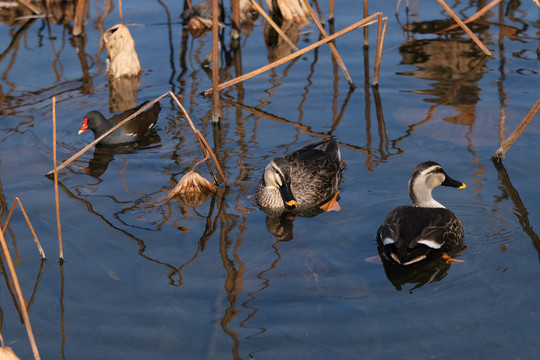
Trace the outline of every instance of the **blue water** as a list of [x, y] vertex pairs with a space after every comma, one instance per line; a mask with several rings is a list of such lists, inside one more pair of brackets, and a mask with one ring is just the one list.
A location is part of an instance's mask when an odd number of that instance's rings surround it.
[[[390, 359], [531, 359], [537, 355], [537, 300], [540, 296], [538, 223], [540, 216], [537, 186], [540, 128], [535, 118], [501, 162], [509, 178], [501, 178], [491, 159], [501, 140], [517, 126], [538, 98], [538, 8], [529, 0], [501, 17], [497, 6], [478, 23], [484, 27], [479, 36], [494, 55], [482, 64], [482, 52], [464, 35], [441, 36], [403, 31], [401, 25], [449, 18], [437, 3], [412, 3], [408, 14], [403, 3], [397, 20], [394, 3], [372, 4], [369, 12], [382, 11], [388, 22], [378, 91], [366, 85], [362, 29], [340, 37], [335, 43], [357, 87], [352, 93], [326, 46], [222, 92], [222, 125], [211, 125], [212, 101], [199, 95], [212, 84], [198, 63], [210, 52], [210, 35], [188, 39], [183, 52], [180, 2], [123, 2], [124, 19], [134, 39], [143, 71], [135, 102], [149, 101], [170, 90], [179, 95], [191, 118], [217, 154], [231, 186], [197, 208], [159, 201], [203, 156], [194, 135], [179, 108], [169, 97], [162, 100], [157, 142], [132, 152], [114, 154], [103, 173], [95, 178], [84, 172], [94, 154], [92, 149], [61, 172], [60, 201], [64, 262], [59, 264], [53, 182], [42, 175], [52, 169], [52, 96], [57, 100], [58, 161], [66, 160], [93, 139], [89, 132], [77, 135], [85, 112], [95, 109], [109, 115], [109, 85], [105, 71], [106, 51], [99, 46], [99, 21], [105, 9], [102, 2], [90, 2], [84, 50], [89, 67], [86, 81], [68, 27], [38, 19], [21, 30], [22, 23], [0, 25], [0, 99], [0, 176], [3, 195], [9, 206], [16, 196], [20, 197], [48, 257], [40, 274], [40, 258], [23, 217], [17, 208], [6, 235], [26, 301], [37, 288], [28, 314], [42, 359], [251, 359]], [[379, 261], [375, 237], [378, 226], [393, 207], [408, 203], [407, 182], [414, 165], [426, 160], [439, 161], [450, 176], [467, 184], [466, 190], [435, 189], [435, 198], [456, 213], [465, 227], [465, 248], [453, 264], [411, 275], [409, 282], [397, 283]], [[251, 202], [258, 181], [269, 159], [330, 136], [337, 138], [345, 164], [339, 211], [277, 224]], [[0, 286], [0, 330], [5, 342], [23, 359], [33, 358], [30, 342], [4, 280]], [[243, 74], [268, 63], [268, 52], [263, 39], [263, 22], [259, 19], [250, 35], [241, 39]], [[346, 0], [336, 5], [336, 31], [362, 19], [362, 2]], [[310, 25], [301, 30], [299, 48], [318, 40], [317, 28]], [[368, 81], [372, 77], [375, 53], [376, 25], [370, 27]], [[222, 80], [235, 77], [240, 70], [220, 55]], [[452, 4], [463, 19], [477, 10], [475, 1]], [[116, 4], [101, 24], [105, 30], [121, 21]], [[196, 170], [210, 180], [208, 168], [202, 163]], [[7, 50], [18, 29], [23, 35]], [[228, 29], [224, 39], [229, 51]], [[328, 5], [320, 3], [324, 15]]]

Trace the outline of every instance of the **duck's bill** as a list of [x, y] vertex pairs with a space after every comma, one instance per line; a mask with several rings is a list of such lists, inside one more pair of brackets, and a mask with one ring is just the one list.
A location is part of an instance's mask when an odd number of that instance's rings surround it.
[[292, 209], [297, 206], [297, 202], [294, 197], [290, 188], [290, 184], [284, 184], [279, 188], [281, 196], [283, 200], [286, 209]]
[[466, 184], [455, 180], [451, 178], [448, 176], [446, 176], [446, 178], [442, 183], [441, 185], [446, 186], [454, 187], [455, 188], [462, 189], [466, 188]]
[[84, 120], [83, 124], [78, 133], [79, 135], [83, 132], [88, 128], [87, 122], [87, 118], [84, 118]]

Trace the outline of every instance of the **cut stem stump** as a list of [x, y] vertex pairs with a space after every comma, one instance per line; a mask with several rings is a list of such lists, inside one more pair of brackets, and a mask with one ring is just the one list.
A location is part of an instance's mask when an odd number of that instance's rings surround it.
[[535, 116], [540, 109], [540, 97], [536, 102], [525, 117], [507, 139], [502, 142], [499, 148], [495, 153], [492, 158], [496, 159], [500, 159], [504, 157], [506, 153], [523, 132]]

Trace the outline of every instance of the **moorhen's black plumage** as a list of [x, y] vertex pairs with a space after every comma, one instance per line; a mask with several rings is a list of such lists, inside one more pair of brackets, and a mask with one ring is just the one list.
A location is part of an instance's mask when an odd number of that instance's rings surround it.
[[[151, 108], [140, 114], [133, 119], [114, 131], [99, 142], [100, 145], [106, 145], [110, 146], [133, 143], [138, 141], [153, 130], [157, 121], [159, 113], [161, 109], [159, 102], [156, 102]], [[140, 105], [119, 114], [114, 115], [108, 121], [99, 111], [90, 111], [85, 115], [84, 122], [79, 132], [79, 135], [87, 129], [93, 130], [95, 138], [97, 138], [116, 125], [134, 113], [148, 102], [145, 102]]]

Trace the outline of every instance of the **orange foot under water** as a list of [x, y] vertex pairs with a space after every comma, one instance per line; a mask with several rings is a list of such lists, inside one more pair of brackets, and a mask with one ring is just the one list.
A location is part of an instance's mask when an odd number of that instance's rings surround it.
[[460, 260], [453, 258], [447, 254], [446, 253], [442, 255], [443, 259], [445, 259], [447, 264], [454, 262], [458, 262], [462, 263], [465, 261], [461, 260]]

